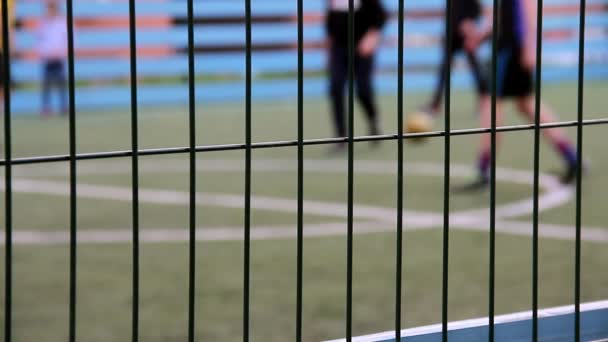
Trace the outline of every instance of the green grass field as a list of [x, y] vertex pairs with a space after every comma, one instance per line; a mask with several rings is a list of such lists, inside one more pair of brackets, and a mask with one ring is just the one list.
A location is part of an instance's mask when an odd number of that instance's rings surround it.
[[[90, 239], [78, 245], [77, 337], [83, 341], [127, 341], [131, 333], [131, 247], [130, 158], [78, 162], [78, 229], [81, 237]], [[69, 227], [69, 206], [67, 162], [15, 167], [14, 220], [14, 341], [65, 341], [68, 331], [68, 245], [63, 238]], [[188, 155], [141, 157], [141, 306], [141, 341], [185, 341], [187, 324], [188, 244], [184, 241], [162, 241], [180, 236], [188, 226]], [[244, 151], [198, 153], [197, 191], [201, 193], [196, 217], [200, 235], [215, 241], [200, 241], [197, 246], [197, 338], [206, 341], [238, 341], [242, 334], [243, 219]], [[252, 232], [257, 238], [251, 245], [251, 336], [254, 341], [291, 341], [295, 335], [296, 240], [292, 237], [296, 220], [296, 147], [254, 150]], [[304, 340], [311, 341], [343, 337], [345, 332], [346, 264], [346, 158], [327, 156], [328, 145], [305, 148], [305, 230], [313, 235], [304, 240]], [[366, 142], [356, 144], [354, 271], [354, 334], [361, 335], [393, 328], [395, 267], [396, 141], [390, 141], [373, 150]], [[443, 138], [434, 138], [421, 145], [406, 142], [405, 213], [403, 324], [404, 328], [441, 321], [442, 230], [440, 222], [443, 200]], [[477, 217], [477, 222], [455, 224], [450, 234], [449, 320], [487, 316], [488, 248], [487, 223], [482, 219], [490, 199], [487, 191], [474, 194], [452, 194], [451, 211], [455, 219], [464, 215]], [[608, 298], [608, 248], [608, 213], [605, 209], [605, 194], [608, 190], [608, 159], [605, 152], [606, 126], [587, 126], [584, 138], [585, 156], [593, 165], [583, 183], [585, 240], [583, 244], [582, 295], [584, 302]], [[571, 191], [545, 184], [542, 205], [540, 253], [540, 307], [572, 304], [574, 291], [574, 202]], [[497, 226], [501, 231], [497, 236], [497, 308], [498, 314], [531, 309], [531, 208], [521, 204], [517, 213], [501, 217]], [[502, 207], [530, 199], [533, 146], [533, 131], [504, 133], [499, 156], [498, 202]], [[130, 149], [130, 117], [127, 109], [77, 113], [78, 153]], [[67, 119], [63, 118], [42, 119], [32, 116], [13, 119], [13, 157], [65, 154], [68, 150]], [[187, 106], [171, 107], [140, 108], [140, 148], [187, 146]], [[244, 142], [244, 111], [242, 103], [213, 105], [197, 104], [197, 145]], [[296, 138], [296, 102], [284, 101], [253, 103], [253, 139], [257, 142]], [[475, 160], [478, 136], [460, 136], [452, 138], [453, 183], [466, 182]], [[563, 121], [576, 119], [576, 84], [545, 85], [542, 98], [556, 109]], [[330, 137], [328, 110], [323, 99], [305, 101], [305, 138]], [[585, 118], [606, 117], [607, 82], [588, 82], [585, 94]], [[453, 128], [477, 127], [472, 95], [467, 92], [453, 93]], [[551, 183], [562, 165], [550, 145], [543, 143], [540, 155], [544, 183]], [[396, 132], [396, 97], [384, 96], [380, 100], [384, 132]], [[416, 93], [405, 97], [407, 113], [421, 106], [427, 95]], [[356, 134], [366, 134], [364, 118], [356, 112]], [[509, 111], [505, 124], [522, 123], [521, 118]], [[151, 242], [145, 240], [160, 232], [165, 234]], [[559, 204], [548, 202], [561, 194]], [[4, 274], [4, 247], [0, 271]], [[109, 243], [108, 236], [122, 240]], [[441, 119], [434, 128], [442, 129]]]

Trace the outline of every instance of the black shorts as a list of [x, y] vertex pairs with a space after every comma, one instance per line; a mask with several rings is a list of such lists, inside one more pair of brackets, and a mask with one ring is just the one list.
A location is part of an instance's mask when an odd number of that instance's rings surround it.
[[497, 71], [496, 94], [498, 98], [517, 97], [526, 96], [531, 94], [533, 89], [533, 75], [532, 71], [525, 68], [521, 63], [521, 48], [505, 47], [501, 47], [497, 57]]

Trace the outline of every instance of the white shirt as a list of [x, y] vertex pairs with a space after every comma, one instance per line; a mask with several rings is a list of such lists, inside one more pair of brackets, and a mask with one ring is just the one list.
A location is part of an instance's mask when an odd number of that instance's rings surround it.
[[[336, 11], [348, 11], [349, 9], [349, 0], [329, 0], [330, 2], [330, 9]], [[353, 0], [353, 6], [355, 11], [359, 9], [361, 5], [361, 0]]]
[[51, 18], [42, 16], [38, 30], [38, 40], [37, 49], [40, 59], [63, 59], [67, 57], [67, 30], [65, 17], [59, 16]]

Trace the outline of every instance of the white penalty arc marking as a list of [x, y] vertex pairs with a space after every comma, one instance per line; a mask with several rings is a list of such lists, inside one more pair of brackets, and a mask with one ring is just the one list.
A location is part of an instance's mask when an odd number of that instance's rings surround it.
[[[573, 193], [572, 188], [563, 186], [556, 177], [542, 173], [539, 175], [540, 187], [544, 191], [539, 197], [539, 210], [542, 211], [561, 206], [571, 200]], [[122, 174], [130, 171], [130, 164], [120, 161], [88, 162], [79, 163], [78, 174], [100, 175], [111, 174]], [[387, 161], [365, 160], [355, 160], [355, 173], [374, 174], [396, 174], [396, 163]], [[496, 206], [496, 217], [511, 218], [520, 216], [529, 215], [533, 212], [533, 198]], [[346, 163], [339, 160], [305, 159], [304, 164], [305, 172], [336, 173], [343, 173], [347, 172]], [[244, 172], [244, 162], [239, 160], [211, 160], [198, 161], [197, 170], [212, 172]], [[293, 161], [282, 159], [257, 159], [252, 162], [252, 170], [260, 172], [281, 172], [297, 170], [297, 165]], [[498, 181], [527, 185], [533, 185], [533, 173], [528, 171], [506, 168], [497, 168], [496, 175]], [[153, 173], [182, 172], [187, 171], [188, 166], [184, 161], [183, 165], [174, 163], [160, 163], [156, 160], [142, 160], [140, 166], [140, 172]], [[433, 163], [415, 162], [417, 163], [404, 163], [404, 173], [426, 176], [442, 177], [444, 172], [443, 167]], [[50, 168], [35, 167], [25, 168], [18, 173], [21, 177], [49, 175], [66, 175], [67, 169], [63, 166], [57, 166]], [[454, 221], [473, 221], [483, 216], [489, 216], [489, 208], [462, 211], [455, 213]], [[473, 171], [469, 166], [461, 165], [451, 165], [451, 175], [455, 177], [471, 177], [475, 175]], [[390, 209], [375, 207], [381, 211], [385, 211]], [[279, 201], [290, 201], [284, 198]]]
[[[79, 182], [77, 189], [79, 198], [97, 199], [130, 202], [132, 198], [132, 192], [131, 188], [115, 186], [84, 184]], [[12, 185], [13, 191], [23, 193], [69, 196], [69, 188], [66, 182], [19, 179], [14, 179]], [[189, 193], [185, 191], [178, 191], [154, 189], [139, 189], [139, 201], [143, 203], [178, 205], [185, 205], [189, 203]], [[297, 213], [297, 200], [263, 196], [251, 196], [251, 209], [279, 212]], [[305, 213], [325, 217], [336, 217], [343, 218], [347, 217], [348, 205], [333, 202], [304, 200], [303, 204]], [[242, 209], [244, 205], [244, 196], [213, 193], [196, 193], [196, 200], [198, 205], [214, 206], [227, 208]], [[363, 205], [354, 205], [354, 218], [365, 219], [388, 223], [396, 222], [396, 213], [394, 209]], [[403, 214], [405, 223], [418, 226], [434, 226], [441, 217], [436, 214], [405, 210]]]
[[[49, 245], [69, 243], [69, 233], [65, 230], [63, 231], [44, 232], [38, 231], [15, 231], [13, 242], [18, 244]], [[128, 229], [113, 229], [109, 230], [84, 230], [78, 233], [78, 243], [124, 243], [132, 241], [132, 232]], [[149, 243], [174, 242], [182, 242], [189, 241], [189, 229], [168, 228], [164, 229], [140, 229], [140, 240]], [[210, 227], [196, 228], [197, 241], [240, 241], [244, 239], [242, 226], [240, 227]], [[252, 240], [263, 240], [293, 238], [297, 235], [296, 227], [292, 225], [274, 225], [270, 226], [252, 226], [250, 236]], [[305, 224], [304, 237], [312, 237], [335, 236], [343, 235], [346, 230], [346, 223], [342, 222], [334, 223]], [[390, 225], [373, 222], [355, 222], [353, 226], [355, 234], [361, 234], [383, 232], [393, 229]], [[415, 230], [408, 226], [407, 230]]]
[[[532, 199], [525, 199], [496, 207], [497, 231], [519, 235], [531, 235], [530, 223], [504, 220], [532, 213]], [[355, 219], [371, 221], [355, 230], [358, 234], [393, 230], [396, 219], [395, 209], [362, 205], [355, 205]], [[570, 200], [572, 196], [572, 188], [562, 186], [553, 175], [540, 174], [540, 185], [545, 191], [539, 198], [540, 209], [545, 210], [559, 206]], [[78, 196], [82, 198], [131, 201], [132, 193], [130, 188], [104, 185], [78, 184]], [[17, 192], [36, 193], [65, 196], [69, 195], [68, 186], [65, 182], [24, 179], [13, 179], [13, 190]], [[450, 214], [451, 226], [457, 229], [479, 231], [488, 231], [488, 208], [462, 211]], [[188, 204], [190, 193], [182, 191], [140, 189], [140, 201], [158, 204]], [[443, 225], [443, 214], [405, 210], [404, 223], [409, 230], [434, 228]], [[347, 216], [347, 206], [341, 203], [308, 200], [303, 202], [306, 213], [319, 216], [343, 218]], [[296, 213], [297, 201], [290, 199], [262, 196], [252, 196], [252, 209]], [[245, 197], [226, 194], [197, 193], [197, 203], [204, 205], [242, 209]], [[355, 173], [395, 174], [395, 163], [383, 161], [360, 161], [355, 162]], [[343, 162], [331, 160], [304, 160], [306, 172], [341, 173], [347, 171]], [[532, 184], [533, 174], [528, 171], [500, 168], [496, 170], [498, 180], [527, 185]], [[254, 227], [252, 233], [255, 239], [285, 238], [294, 236], [295, 228], [275, 227]], [[103, 166], [86, 163], [88, 169], [79, 169], [79, 174], [119, 174], [130, 170], [129, 165], [113, 162]], [[253, 170], [270, 172], [296, 170], [294, 163], [284, 160], [256, 160], [253, 165]], [[202, 171], [242, 171], [243, 162], [233, 160], [210, 160], [200, 164]], [[574, 232], [573, 227], [542, 224], [540, 228], [540, 236], [562, 239], [572, 239]], [[443, 176], [443, 167], [429, 163], [406, 164], [405, 173], [429, 176]], [[346, 230], [344, 224], [306, 225], [309, 236], [343, 235]], [[118, 231], [83, 231], [83, 242], [106, 241], [111, 242], [115, 239], [127, 241]], [[233, 228], [221, 229], [201, 234], [203, 241], [231, 240], [242, 239], [241, 233]], [[149, 161], [141, 164], [142, 172], [172, 172], [185, 171], [185, 167], [167, 163], [160, 164]], [[143, 241], [181, 241], [180, 233], [174, 233], [163, 230], [152, 230], [148, 238], [144, 237]], [[32, 239], [59, 241], [66, 242], [62, 239], [47, 232], [24, 232], [23, 243], [34, 243]], [[605, 231], [600, 228], [584, 228], [583, 239], [589, 241], [608, 241]], [[462, 165], [453, 165], [452, 174], [457, 177], [468, 177], [473, 174], [470, 168]], [[19, 176], [41, 174], [40, 170], [26, 170], [30, 172], [19, 172]], [[50, 168], [48, 174], [58, 172], [60, 168]]]

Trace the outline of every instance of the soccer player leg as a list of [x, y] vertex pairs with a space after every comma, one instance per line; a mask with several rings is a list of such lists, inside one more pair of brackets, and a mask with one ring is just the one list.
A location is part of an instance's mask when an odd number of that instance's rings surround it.
[[[568, 137], [565, 131], [561, 128], [552, 128], [550, 129], [543, 129], [542, 131], [546, 139], [553, 145], [556, 150], [562, 157], [565, 163], [566, 169], [560, 180], [564, 183], [570, 183], [575, 179], [578, 171], [578, 157], [576, 149]], [[532, 122], [534, 122], [535, 116], [535, 100], [533, 95], [528, 95], [517, 98], [517, 109], [523, 114]], [[540, 110], [540, 124], [555, 122], [558, 120], [551, 109], [545, 105], [541, 103]]]
[[[492, 142], [490, 133], [485, 133], [480, 135], [480, 141], [477, 164], [477, 178], [470, 183], [455, 189], [461, 191], [471, 191], [483, 189], [489, 184], [490, 174]], [[495, 89], [496, 93], [496, 125], [499, 126], [502, 121], [502, 115], [503, 99], [505, 96], [505, 91], [510, 91], [509, 78], [508, 77], [511, 53], [507, 48], [498, 54]], [[492, 118], [492, 109], [489, 95], [480, 96], [480, 127], [485, 128], [491, 128]], [[498, 133], [495, 140], [498, 145], [501, 137]]]
[[[478, 159], [478, 167], [479, 177], [484, 180], [489, 180], [489, 173], [491, 154], [491, 133], [485, 133], [480, 136], [480, 147]], [[491, 106], [488, 106], [480, 116], [480, 123], [482, 128], [491, 128], [492, 116]], [[502, 124], [502, 101], [497, 98], [496, 107], [496, 125], [499, 126]], [[499, 144], [501, 135], [497, 133], [496, 138], [496, 144]]]
[[41, 92], [42, 100], [42, 109], [41, 116], [47, 116], [51, 114], [50, 97], [51, 93], [52, 81], [52, 72], [50, 64], [48, 61], [45, 61], [43, 65], [43, 76]]
[[451, 41], [449, 53], [446, 49], [445, 42], [445, 37], [441, 48], [442, 54], [442, 61], [437, 74], [437, 82], [430, 102], [423, 111], [433, 116], [435, 116], [439, 114], [445, 90], [448, 68], [450, 71], [453, 64], [454, 56], [458, 53], [463, 50], [464, 41], [460, 35], [461, 34], [453, 33], [455, 35], [450, 39]]
[[[507, 77], [509, 85], [509, 93], [516, 98], [516, 104], [519, 112], [526, 116], [530, 122], [534, 122], [536, 113], [535, 106], [535, 98], [532, 91], [533, 85], [533, 69], [524, 65], [522, 55], [523, 51], [519, 49], [514, 52], [513, 56], [518, 57], [512, 59]], [[543, 130], [546, 137], [562, 157], [566, 165], [566, 170], [561, 179], [563, 183], [569, 183], [573, 181], [579, 171], [577, 167], [578, 158], [576, 150], [563, 129], [559, 128], [552, 128], [554, 129]], [[546, 123], [555, 122], [557, 119], [551, 110], [542, 104], [540, 107], [539, 120], [541, 124]]]
[[451, 64], [451, 59], [444, 50], [444, 55], [440, 66], [438, 70], [437, 77], [437, 82], [430, 102], [425, 110], [432, 115], [437, 115], [439, 112], [439, 108], [441, 105], [444, 92], [445, 83], [446, 77], [446, 73], [448, 68], [448, 64]]
[[65, 66], [62, 60], [58, 65], [58, 69], [55, 76], [57, 85], [60, 102], [61, 107], [60, 109], [63, 115], [67, 115], [68, 110], [67, 95], [67, 79], [65, 71]]
[[491, 99], [488, 92], [488, 80], [487, 76], [482, 69], [481, 64], [478, 59], [476, 54], [472, 52], [466, 51], [466, 55], [473, 77], [475, 82], [478, 99], [478, 113], [482, 113], [485, 111], [490, 110], [491, 103]]
[[357, 87], [357, 96], [360, 103], [364, 110], [367, 119], [368, 119], [370, 135], [376, 135], [380, 134], [379, 119], [374, 97], [373, 82], [373, 55], [365, 56], [358, 55], [355, 60], [355, 67]]
[[335, 136], [338, 137], [342, 137], [346, 136], [346, 127], [344, 110], [344, 91], [347, 75], [347, 62], [346, 51], [344, 48], [335, 46], [330, 46], [329, 65], [329, 93], [332, 109], [332, 115], [334, 124]]

